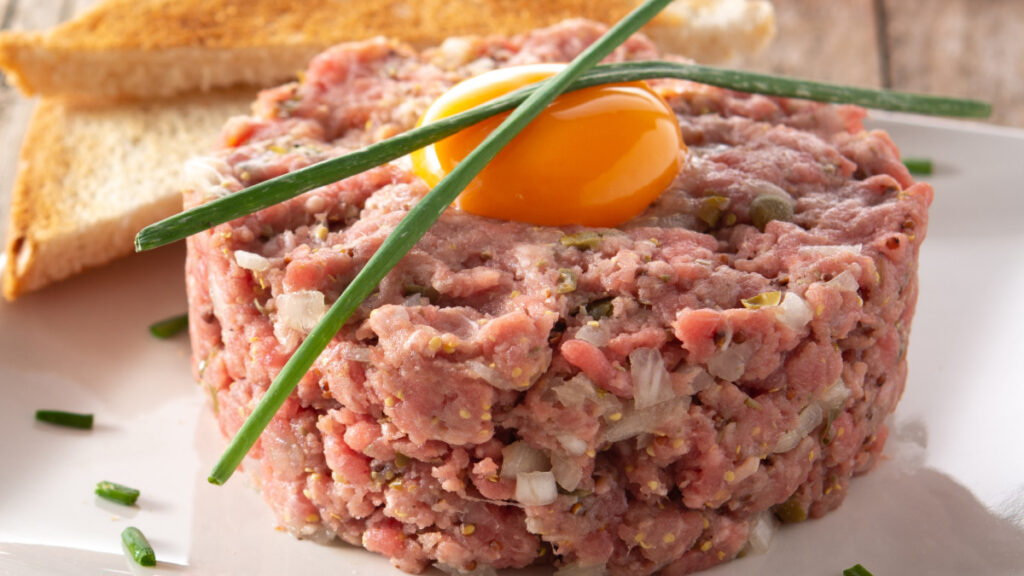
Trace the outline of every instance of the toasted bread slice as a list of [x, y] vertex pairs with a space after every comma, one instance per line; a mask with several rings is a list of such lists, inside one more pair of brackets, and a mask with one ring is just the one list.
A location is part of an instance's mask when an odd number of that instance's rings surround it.
[[115, 106], [97, 106], [70, 103], [50, 98], [42, 99], [36, 107], [23, 144], [12, 200], [7, 243], [7, 261], [3, 281], [3, 295], [9, 299], [131, 252], [134, 235], [146, 225], [181, 210], [179, 173], [184, 162], [198, 151], [214, 147], [222, 126], [230, 116], [245, 113], [255, 95], [254, 89], [202, 94], [162, 101]]
[[[639, 0], [382, 0], [310, 0], [302, 3], [289, 0], [105, 0], [88, 12], [47, 32], [14, 32], [0, 35], [0, 66], [25, 94], [62, 95], [82, 93], [112, 97], [154, 97], [242, 84], [266, 86], [288, 79], [319, 51], [334, 43], [382, 35], [399, 38], [414, 45], [437, 44], [447, 36], [518, 33], [575, 16], [613, 23], [637, 5]], [[702, 62], [716, 62], [761, 48], [774, 34], [774, 12], [766, 0], [677, 0], [644, 29], [665, 51], [690, 56]]]

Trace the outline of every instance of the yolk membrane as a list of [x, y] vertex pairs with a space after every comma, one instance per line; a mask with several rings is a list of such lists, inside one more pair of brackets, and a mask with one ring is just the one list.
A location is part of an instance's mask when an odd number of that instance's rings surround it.
[[[679, 171], [686, 150], [673, 110], [643, 82], [594, 86], [561, 95], [503, 149], [470, 184], [455, 202], [459, 209], [482, 216], [551, 226], [572, 225], [614, 227], [641, 213], [666, 189]], [[565, 67], [560, 64], [542, 64], [494, 70], [456, 85], [432, 104], [420, 121], [421, 125], [462, 112], [526, 85], [548, 78]], [[506, 112], [486, 120], [411, 154], [415, 172], [433, 187], [508, 116]]]

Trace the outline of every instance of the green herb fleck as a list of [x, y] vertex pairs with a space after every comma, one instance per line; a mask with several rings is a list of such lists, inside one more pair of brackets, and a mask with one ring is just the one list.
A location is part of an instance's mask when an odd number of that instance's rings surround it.
[[121, 535], [122, 542], [131, 557], [141, 566], [156, 566], [156, 559], [154, 551], [144, 534], [137, 527], [126, 527]]
[[35, 414], [36, 420], [60, 426], [79, 429], [91, 429], [93, 426], [93, 415], [60, 411], [48, 410], [37, 410]]
[[127, 505], [134, 505], [140, 494], [139, 490], [115, 483], [107, 481], [102, 481], [96, 484], [95, 493], [105, 499]]
[[903, 158], [903, 163], [910, 172], [911, 174], [918, 175], [931, 175], [933, 171], [932, 160], [925, 158]]
[[167, 339], [187, 329], [188, 327], [188, 318], [187, 314], [182, 314], [159, 321], [149, 326], [150, 333], [155, 337], [162, 339]]
[[862, 566], [861, 564], [857, 564], [852, 567], [844, 570], [843, 572], [843, 576], [873, 576], [873, 574]]

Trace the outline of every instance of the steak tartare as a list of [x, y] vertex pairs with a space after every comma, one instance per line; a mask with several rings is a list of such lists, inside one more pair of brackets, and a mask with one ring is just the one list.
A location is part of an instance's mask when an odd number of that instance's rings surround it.
[[[336, 336], [264, 432], [245, 464], [284, 527], [299, 537], [340, 539], [388, 556], [401, 569], [417, 573], [432, 564], [457, 574], [549, 562], [567, 573], [681, 574], [713, 566], [738, 555], [771, 517], [796, 522], [839, 507], [852, 476], [872, 469], [886, 441], [885, 419], [900, 398], [906, 378], [905, 350], [917, 292], [916, 267], [933, 190], [912, 180], [887, 135], [862, 129], [863, 109], [736, 93], [683, 80], [650, 82], [674, 110], [690, 153], [674, 182], [644, 213], [617, 228], [546, 227], [484, 218], [450, 209], [389, 275]], [[209, 392], [224, 435], [234, 434], [304, 336], [427, 188], [404, 158], [189, 238], [187, 280], [194, 374]], [[453, 39], [421, 53], [384, 38], [336, 47], [315, 58], [300, 81], [261, 93], [251, 116], [227, 124], [219, 152], [190, 162], [187, 207], [408, 130], [435, 98], [459, 80], [500, 66], [570, 60], [604, 31], [595, 23], [572, 21], [517, 37]], [[611, 60], [657, 58], [653, 44], [636, 35], [616, 51]]]

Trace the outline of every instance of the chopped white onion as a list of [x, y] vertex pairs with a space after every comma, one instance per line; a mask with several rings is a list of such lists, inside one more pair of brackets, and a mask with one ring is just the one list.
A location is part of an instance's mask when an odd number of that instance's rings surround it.
[[[465, 314], [454, 313], [443, 315], [442, 320], [443, 324], [438, 325], [438, 329], [448, 333], [453, 334], [462, 340], [469, 340], [475, 337], [480, 329], [480, 324]], [[455, 310], [453, 307], [447, 310]]]
[[822, 392], [819, 402], [824, 410], [829, 411], [835, 410], [841, 408], [850, 394], [850, 390], [846, 386], [841, 377]]
[[449, 37], [442, 42], [435, 54], [443, 59], [443, 63], [448, 65], [454, 68], [462, 65], [470, 61], [474, 55], [473, 48], [473, 44], [468, 38], [462, 37]]
[[647, 415], [643, 412], [628, 411], [617, 421], [612, 424], [605, 430], [603, 440], [612, 443], [637, 436], [650, 430], [650, 423], [647, 419]]
[[571, 455], [578, 456], [584, 454], [587, 449], [587, 443], [583, 440], [575, 436], [567, 434], [557, 436], [557, 439], [563, 448]]
[[755, 456], [751, 456], [746, 459], [738, 466], [733, 470], [734, 474], [733, 483], [739, 482], [749, 477], [758, 471], [761, 461], [759, 457]]
[[351, 347], [343, 349], [342, 353], [342, 357], [348, 360], [364, 363], [369, 363], [371, 358], [370, 353], [370, 349], [366, 347]]
[[836, 287], [839, 291], [850, 292], [856, 292], [859, 288], [859, 284], [853, 274], [848, 270], [845, 270], [827, 282], [825, 286]]
[[508, 390], [516, 389], [515, 384], [499, 370], [484, 363], [478, 360], [471, 360], [466, 363], [468, 367], [473, 373], [492, 386], [499, 389]]
[[581, 467], [574, 459], [568, 458], [556, 458], [552, 467], [552, 472], [556, 480], [557, 484], [567, 491], [573, 491], [578, 487], [582, 477], [583, 472]]
[[639, 411], [668, 400], [675, 396], [670, 375], [665, 367], [664, 360], [659, 350], [650, 348], [639, 348], [634, 350], [629, 354], [630, 366], [630, 372], [634, 388], [634, 405]]
[[607, 442], [615, 442], [636, 436], [648, 432], [655, 432], [668, 418], [682, 418], [690, 406], [690, 396], [682, 396], [656, 405], [643, 410], [627, 410], [618, 421], [614, 422], [604, 431], [603, 440]]
[[763, 512], [755, 516], [751, 523], [748, 543], [751, 554], [763, 554], [769, 549], [771, 541], [778, 527], [778, 522], [773, 513]]
[[551, 464], [547, 455], [523, 441], [516, 441], [502, 448], [502, 466], [500, 474], [502, 478], [508, 478], [515, 477], [521, 473], [551, 470]]
[[278, 321], [286, 327], [300, 332], [307, 333], [315, 327], [326, 311], [326, 307], [323, 293], [313, 290], [304, 290], [277, 295], [275, 299], [278, 317]]
[[586, 342], [598, 348], [605, 346], [608, 342], [610, 337], [607, 331], [598, 322], [590, 323], [588, 322], [575, 333], [575, 338]]
[[585, 374], [581, 372], [572, 378], [557, 386], [552, 389], [561, 404], [567, 407], [578, 408], [582, 406], [585, 400], [597, 398], [596, 391], [592, 382]]
[[784, 433], [779, 439], [773, 451], [775, 453], [783, 453], [792, 450], [822, 422], [824, 415], [822, 408], [817, 402], [813, 402], [805, 407], [798, 416], [798, 425], [796, 429]]
[[539, 506], [553, 503], [557, 497], [557, 487], [554, 475], [550, 470], [543, 472], [521, 472], [516, 475], [516, 482], [515, 499], [522, 504], [528, 506]]
[[826, 257], [831, 257], [846, 253], [850, 254], [859, 255], [863, 249], [861, 244], [853, 245], [829, 245], [807, 246], [800, 247], [798, 251], [803, 254], [814, 254]]
[[202, 198], [221, 197], [229, 192], [223, 185], [225, 179], [224, 175], [231, 172], [230, 166], [221, 159], [209, 156], [200, 156], [190, 158], [184, 163], [182, 177], [184, 186], [200, 194]]
[[227, 298], [225, 290], [221, 283], [224, 277], [213, 274], [210, 268], [207, 280], [209, 288], [209, 292], [212, 305], [215, 316], [221, 319], [226, 318], [229, 312], [227, 308]]
[[259, 272], [264, 271], [270, 268], [271, 264], [270, 260], [258, 254], [242, 250], [236, 250], [234, 253], [235, 260], [238, 266], [244, 269]]
[[402, 305], [405, 307], [417, 307], [427, 305], [429, 305], [429, 299], [417, 293], [412, 293], [407, 296]]
[[744, 374], [746, 363], [756, 351], [756, 347], [753, 342], [744, 342], [740, 344], [734, 344], [716, 352], [707, 362], [708, 372], [715, 377], [732, 382], [737, 380]]
[[783, 323], [795, 331], [801, 330], [804, 327], [813, 319], [813, 313], [802, 297], [792, 292], [787, 292], [784, 297], [776, 312], [779, 322]]
[[684, 382], [687, 388], [686, 393], [691, 395], [696, 394], [714, 385], [715, 379], [703, 368], [699, 366], [684, 366], [673, 373]]
[[769, 194], [788, 201], [792, 203], [794, 200], [792, 196], [782, 188], [771, 182], [764, 180], [757, 179], [750, 182], [745, 185], [752, 198], [762, 194]]
[[802, 439], [795, 430], [791, 430], [782, 434], [779, 438], [773, 451], [775, 453], [784, 453], [789, 451], [796, 447]]

